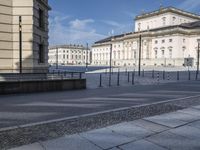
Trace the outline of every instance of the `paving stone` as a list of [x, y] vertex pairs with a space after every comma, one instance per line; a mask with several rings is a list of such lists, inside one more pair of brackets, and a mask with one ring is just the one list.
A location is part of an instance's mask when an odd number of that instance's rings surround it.
[[193, 108], [198, 109], [200, 109], [200, 105], [196, 105], [198, 106], [193, 106]]
[[155, 133], [146, 129], [135, 125], [131, 123], [126, 122], [124, 123], [123, 123], [107, 127], [108, 128], [115, 132], [128, 137], [132, 138], [133, 140], [137, 140], [143, 138], [152, 134], [153, 134]]
[[131, 141], [132, 141], [132, 139], [127, 137], [120, 134], [118, 134], [109, 129], [105, 128], [101, 128], [103, 129], [99, 129], [95, 130], [80, 134], [83, 138], [84, 137], [93, 143], [104, 149], [107, 149], [115, 147], [122, 144], [127, 143]]
[[149, 121], [141, 119], [138, 119], [140, 120], [136, 120], [131, 122], [130, 123], [144, 128], [151, 131], [156, 132], [160, 132], [170, 129], [169, 127], [168, 129], [168, 127], [153, 123]]
[[185, 109], [177, 111], [178, 112], [180, 112], [192, 115], [199, 116], [199, 120], [200, 118], [200, 110], [191, 108], [186, 108], [188, 109]]
[[35, 143], [33, 144], [27, 145], [16, 148], [9, 149], [12, 150], [44, 150], [44, 149], [39, 143]]
[[168, 131], [171, 132], [171, 133], [187, 137], [193, 139], [200, 139], [200, 129], [199, 129], [189, 126], [185, 125], [187, 126], [184, 126], [174, 129]]
[[53, 140], [48, 141], [46, 142], [42, 142], [43, 147], [44, 145], [45, 150], [67, 150], [65, 149], [74, 150], [101, 150], [101, 149], [78, 135], [70, 135], [72, 136], [68, 136], [60, 138]]
[[191, 115], [186, 113], [178, 112], [173, 112], [171, 113], [165, 114], [164, 116], [175, 119], [183, 121], [189, 123], [187, 122], [192, 122], [200, 119], [199, 118], [199, 117], [195, 115]]
[[177, 127], [182, 125], [187, 124], [187, 122], [179, 119], [178, 117], [180, 113], [177, 115], [174, 113], [168, 113], [170, 114], [159, 115], [151, 117], [145, 118], [145, 120], [151, 121], [165, 126], [172, 127], [172, 128]]
[[156, 135], [154, 135], [146, 139], [147, 140], [151, 142], [166, 148], [172, 150], [199, 150], [200, 148], [200, 144], [199, 139], [193, 140], [195, 139], [189, 139], [185, 137], [171, 133], [167, 131], [165, 132], [163, 132]]
[[200, 121], [195, 121], [197, 122], [193, 122], [187, 125], [200, 129]]
[[139, 140], [141, 141], [132, 142], [122, 146], [120, 146], [121, 149], [126, 150], [168, 150], [166, 149], [161, 147], [148, 141], [144, 140]]

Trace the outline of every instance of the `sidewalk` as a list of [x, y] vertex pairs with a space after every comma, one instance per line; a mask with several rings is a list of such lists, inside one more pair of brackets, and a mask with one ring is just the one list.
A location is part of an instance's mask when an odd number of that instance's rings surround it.
[[12, 149], [13, 150], [146, 150], [196, 150], [200, 150], [200, 105], [185, 109], [174, 112], [141, 119], [130, 122], [125, 122], [115, 125], [82, 133], [63, 137], [56, 139], [43, 142], [39, 142], [33, 144]]

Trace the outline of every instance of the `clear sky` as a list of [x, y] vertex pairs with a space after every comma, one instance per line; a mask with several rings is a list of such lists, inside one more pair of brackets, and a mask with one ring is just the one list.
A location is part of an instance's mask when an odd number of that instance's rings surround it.
[[49, 32], [50, 40], [49, 38], [50, 45], [61, 44], [83, 44], [87, 43], [91, 44], [96, 41], [106, 37], [112, 34], [120, 34], [126, 32], [132, 32], [134, 27], [134, 17], [139, 14], [143, 11], [147, 12], [155, 10], [159, 8], [162, 3], [163, 7], [171, 6], [175, 7], [196, 13], [200, 14], [200, 0], [49, 0], [49, 3], [52, 8], [50, 12], [49, 25], [50, 34]]

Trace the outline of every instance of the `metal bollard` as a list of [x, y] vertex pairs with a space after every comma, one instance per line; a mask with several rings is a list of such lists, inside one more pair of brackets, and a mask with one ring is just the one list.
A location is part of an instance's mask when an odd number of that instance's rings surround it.
[[100, 74], [100, 80], [99, 87], [102, 87], [102, 74]]
[[119, 82], [120, 76], [120, 74], [118, 70], [117, 81], [117, 86], [121, 85], [120, 84]]
[[136, 84], [135, 83], [135, 72], [136, 71], [132, 72], [132, 85]]
[[130, 72], [128, 72], [128, 84], [130, 81]]
[[165, 80], [165, 71], [163, 71], [163, 80]]
[[177, 80], [179, 80], [179, 71], [177, 71]]
[[188, 73], [188, 80], [191, 80], [191, 75], [189, 70]]
[[154, 70], [152, 70], [152, 77], [154, 80]]

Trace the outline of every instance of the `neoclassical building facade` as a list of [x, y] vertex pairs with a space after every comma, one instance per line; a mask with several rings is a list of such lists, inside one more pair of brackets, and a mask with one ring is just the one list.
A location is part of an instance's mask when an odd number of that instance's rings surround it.
[[21, 26], [22, 24], [22, 72], [47, 72], [48, 68], [48, 11], [51, 9], [48, 4], [48, 0], [0, 0], [0, 72], [15, 73], [19, 72], [19, 15], [22, 19]]
[[48, 61], [50, 65], [60, 65], [64, 66], [71, 65], [86, 65], [86, 63], [89, 64], [91, 63], [91, 52], [89, 48], [82, 45], [76, 45], [70, 44], [68, 45], [61, 45], [53, 46], [49, 47], [49, 52], [48, 57], [49, 55], [49, 59]]
[[197, 56], [198, 44], [197, 39], [200, 39], [200, 17], [199, 15], [188, 12], [172, 7], [165, 8], [161, 8], [158, 10], [140, 15], [135, 17], [135, 31], [129, 33], [113, 36], [96, 42], [92, 47], [92, 65], [109, 65], [110, 55], [112, 53], [112, 66], [134, 66], [138, 65], [139, 55], [139, 50], [141, 50], [141, 66], [182, 66], [187, 65], [185, 61], [191, 60], [191, 65], [196, 65], [197, 60]]

